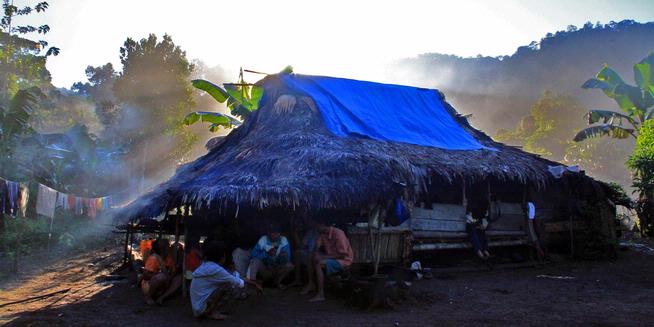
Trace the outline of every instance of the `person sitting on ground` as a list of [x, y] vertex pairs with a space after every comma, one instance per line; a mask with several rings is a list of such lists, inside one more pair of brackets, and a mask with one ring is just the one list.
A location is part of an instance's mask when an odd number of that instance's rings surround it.
[[269, 229], [268, 234], [261, 237], [251, 252], [251, 258], [248, 270], [248, 279], [255, 281], [259, 275], [264, 281], [269, 280], [274, 280], [276, 286], [281, 289], [286, 288], [282, 283], [285, 277], [295, 268], [291, 262], [291, 252], [290, 245], [286, 237], [281, 235], [281, 230], [278, 225], [272, 224]]
[[[353, 258], [353, 252], [349, 241], [344, 232], [339, 228], [327, 226], [323, 224], [318, 224], [317, 228], [320, 233], [316, 245], [316, 252], [313, 254], [311, 263], [308, 267], [308, 283], [300, 294], [307, 294], [312, 291], [316, 290], [317, 294], [308, 301], [312, 302], [325, 301], [324, 290], [324, 280], [325, 274], [328, 276], [341, 272], [347, 267], [351, 265]], [[325, 273], [321, 269], [325, 269]]]
[[202, 261], [202, 257], [200, 249], [200, 237], [195, 235], [189, 235], [185, 241], [185, 249], [186, 253], [185, 262], [185, 274], [187, 274], [183, 277], [187, 280], [192, 280], [192, 274], [200, 265]]
[[164, 262], [164, 264], [168, 272], [170, 283], [168, 288], [162, 295], [157, 298], [156, 303], [160, 305], [180, 288], [183, 281], [182, 271], [183, 271], [182, 267], [184, 255], [184, 246], [178, 242], [174, 242], [168, 246]]
[[242, 289], [246, 283], [253, 285], [261, 292], [261, 288], [255, 283], [241, 279], [237, 271], [231, 274], [220, 265], [225, 265], [225, 248], [223, 243], [219, 241], [210, 241], [204, 243], [203, 250], [203, 260], [199, 267], [193, 272], [193, 277], [190, 288], [190, 297], [194, 316], [201, 318], [207, 318], [221, 320], [228, 316], [221, 312], [230, 301], [236, 297], [236, 289]]
[[488, 212], [484, 206], [473, 206], [467, 210], [466, 217], [466, 230], [476, 255], [483, 260], [487, 260], [491, 256], [489, 252], [487, 239], [485, 231], [488, 225]]
[[146, 261], [141, 282], [141, 288], [144, 294], [146, 303], [151, 305], [155, 304], [162, 304], [164, 300], [176, 291], [181, 285], [181, 274], [172, 275], [170, 269], [165, 263], [165, 257], [163, 257], [168, 248], [168, 241], [163, 239], [158, 239], [153, 242], [151, 252]]
[[314, 221], [307, 219], [298, 220], [293, 233], [294, 240], [294, 244], [297, 244], [296, 248], [293, 255], [295, 268], [295, 278], [293, 285], [301, 286], [302, 281], [302, 275], [301, 277], [302, 265], [307, 267], [310, 265], [313, 254], [316, 250], [316, 245], [319, 234]]

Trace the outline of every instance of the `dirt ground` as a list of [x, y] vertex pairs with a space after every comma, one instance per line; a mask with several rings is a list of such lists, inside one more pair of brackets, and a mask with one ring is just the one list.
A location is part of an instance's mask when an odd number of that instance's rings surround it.
[[[178, 296], [160, 307], [144, 305], [138, 289], [126, 281], [105, 284], [96, 282], [96, 277], [108, 273], [120, 264], [121, 252], [117, 246], [72, 256], [15, 279], [0, 283], [0, 324], [11, 326], [256, 326], [476, 326], [484, 325], [559, 326], [654, 326], [654, 256], [631, 250], [620, 252], [620, 259], [611, 261], [575, 262], [564, 261], [549, 264], [542, 268], [502, 269], [488, 271], [437, 273], [434, 279], [415, 281], [411, 291], [418, 303], [403, 302], [396, 310], [384, 309], [361, 310], [348, 306], [344, 300], [329, 294], [326, 303], [308, 303], [306, 297], [299, 295], [298, 289], [268, 290], [262, 295], [239, 301], [230, 313], [230, 319], [221, 322], [193, 319], [188, 300]], [[67, 292], [26, 303], [6, 305], [8, 302], [67, 289]], [[542, 275], [575, 277], [570, 279], [554, 279], [537, 277]]]

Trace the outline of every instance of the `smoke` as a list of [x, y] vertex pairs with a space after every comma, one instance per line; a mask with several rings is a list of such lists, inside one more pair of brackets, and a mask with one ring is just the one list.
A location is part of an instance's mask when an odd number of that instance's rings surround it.
[[[152, 115], [143, 108], [128, 104], [120, 104], [120, 115], [116, 124], [105, 128], [102, 136], [107, 140], [114, 138], [128, 143], [129, 151], [116, 166], [113, 170], [116, 177], [126, 181], [125, 188], [128, 194], [127, 199], [132, 199], [145, 192], [171, 177], [179, 166], [194, 160], [200, 156], [207, 153], [206, 142], [213, 137], [227, 134], [230, 130], [221, 130], [215, 133], [210, 132], [206, 123], [199, 123], [189, 126], [180, 126], [183, 116], [173, 117], [173, 121], [165, 121], [151, 122]], [[220, 66], [210, 67], [200, 60], [193, 60], [194, 68], [190, 79], [205, 79], [219, 85], [226, 82], [236, 80], [229, 77], [228, 72]], [[224, 104], [219, 103], [209, 95], [199, 90], [193, 90], [193, 105], [184, 115], [193, 111], [215, 111], [224, 113], [228, 111]], [[195, 140], [188, 149], [181, 150], [179, 142], [180, 138], [184, 139], [189, 137]], [[153, 124], [158, 124], [160, 130], [148, 133], [143, 133]], [[165, 160], [174, 156], [176, 160]]]

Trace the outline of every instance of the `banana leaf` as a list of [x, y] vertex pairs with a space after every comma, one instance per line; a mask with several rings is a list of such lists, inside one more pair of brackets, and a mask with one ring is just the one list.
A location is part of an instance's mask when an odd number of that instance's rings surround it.
[[[245, 105], [249, 102], [247, 96], [246, 98], [247, 93], [243, 92], [243, 86], [238, 86], [229, 84], [225, 84], [225, 89], [229, 96], [236, 104], [231, 104], [234, 105], [240, 104]], [[231, 100], [229, 103], [233, 103]]]
[[619, 126], [607, 124], [602, 125], [589, 127], [577, 133], [577, 134], [574, 138], [574, 142], [580, 142], [587, 139], [592, 138], [604, 136], [608, 136], [612, 138], [621, 139], [625, 139], [632, 135], [635, 139], [634, 130], [630, 129]]
[[192, 85], [196, 88], [204, 91], [208, 93], [216, 100], [220, 103], [224, 103], [229, 98], [229, 94], [225, 90], [219, 86], [208, 81], [201, 79], [197, 79], [192, 81]]
[[[603, 79], [598, 77], [587, 80], [581, 87], [585, 89], [600, 89], [610, 98], [614, 99], [622, 111], [630, 115], [639, 115], [644, 113], [643, 109], [648, 107], [648, 99], [644, 98], [641, 90], [637, 87], [632, 86], [625, 83], [618, 77], [611, 77], [611, 79]], [[606, 67], [602, 71], [609, 70], [611, 68]], [[612, 76], [612, 74], [605, 73], [602, 75], [607, 75]]]
[[230, 128], [233, 126], [238, 126], [242, 123], [235, 118], [228, 115], [216, 112], [204, 112], [200, 111], [198, 112], [193, 112], [187, 115], [182, 122], [184, 124], [188, 126], [193, 124], [197, 122], [205, 122], [212, 123], [210, 129], [216, 129], [219, 127]]
[[1, 122], [3, 135], [7, 139], [12, 138], [18, 135], [24, 135], [31, 134], [33, 131], [29, 124], [29, 120], [34, 110], [34, 108], [37, 102], [37, 98], [33, 90], [19, 90], [12, 99], [8, 110], [5, 114]]
[[613, 124], [616, 119], [620, 121], [618, 125], [622, 125], [622, 120], [626, 120], [631, 123], [635, 128], [638, 124], [634, 119], [627, 115], [609, 110], [593, 109], [588, 112], [585, 116], [588, 120], [588, 124], [593, 124], [601, 121], [605, 124]]
[[650, 87], [654, 86], [654, 52], [650, 54], [640, 62], [634, 65], [634, 74], [637, 85], [642, 89], [648, 90]]
[[262, 87], [256, 86], [252, 86], [251, 90], [250, 107], [250, 111], [254, 111], [258, 109], [259, 107], [259, 103], [263, 96], [264, 90]]

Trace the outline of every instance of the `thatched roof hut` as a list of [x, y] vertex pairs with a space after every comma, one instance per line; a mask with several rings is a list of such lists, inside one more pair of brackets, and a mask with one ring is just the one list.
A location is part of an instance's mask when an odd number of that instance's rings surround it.
[[[441, 92], [430, 90], [438, 96], [447, 115], [482, 146], [478, 150], [453, 150], [394, 141], [382, 141], [358, 135], [338, 136], [326, 127], [325, 120], [311, 95], [290, 87], [283, 75], [270, 75], [256, 83], [264, 88], [264, 95], [259, 108], [239, 127], [223, 138], [211, 141], [209, 153], [180, 168], [172, 178], [125, 208], [119, 215], [120, 220], [154, 217], [169, 209], [190, 204], [196, 210], [214, 210], [219, 212], [228, 208], [249, 208], [253, 210], [276, 207], [292, 210], [303, 208], [312, 210], [331, 209], [353, 209], [366, 207], [372, 203], [383, 203], [397, 196], [397, 182], [408, 185], [408, 194], [418, 200], [436, 186], [449, 185], [462, 180], [471, 182], [489, 180], [543, 188], [554, 181], [547, 167], [559, 164], [494, 141], [484, 133], [476, 129], [447, 102]], [[409, 108], [394, 108], [410, 118], [414, 114]]]

